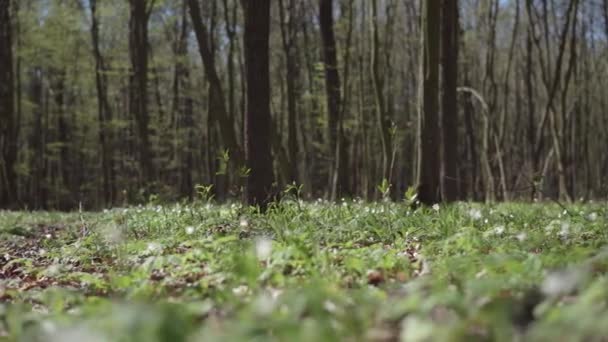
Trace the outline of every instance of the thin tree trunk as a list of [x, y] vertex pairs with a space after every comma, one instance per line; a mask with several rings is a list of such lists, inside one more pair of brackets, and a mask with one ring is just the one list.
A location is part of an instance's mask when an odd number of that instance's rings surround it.
[[101, 168], [103, 188], [103, 197], [105, 206], [112, 206], [116, 198], [115, 188], [114, 159], [112, 145], [112, 132], [111, 128], [112, 112], [108, 99], [108, 81], [105, 73], [106, 69], [99, 45], [99, 24], [97, 20], [97, 0], [89, 0], [91, 12], [91, 38], [93, 45], [93, 57], [95, 60], [95, 85], [97, 92], [97, 116], [99, 123], [99, 144], [101, 148]]
[[299, 183], [298, 170], [298, 162], [300, 159], [298, 148], [297, 133], [297, 101], [298, 93], [296, 88], [299, 76], [298, 69], [296, 51], [296, 42], [298, 30], [297, 26], [296, 18], [298, 14], [296, 11], [296, 0], [288, 0], [287, 9], [284, 4], [284, 0], [278, 0], [279, 5], [280, 26], [283, 50], [286, 64], [286, 80], [288, 124], [288, 141], [287, 145], [288, 149], [289, 164], [288, 177], [287, 181], [290, 183], [294, 182]]
[[440, 133], [438, 113], [439, 105], [439, 67], [441, 0], [428, 0], [423, 2], [422, 19], [422, 32], [421, 78], [422, 82], [421, 89], [419, 120], [420, 143], [419, 154], [420, 164], [418, 174], [418, 198], [422, 204], [431, 205], [440, 201]]
[[390, 118], [388, 118], [387, 108], [384, 95], [384, 79], [380, 69], [380, 35], [378, 21], [378, 17], [377, 0], [372, 0], [371, 3], [372, 40], [371, 59], [372, 66], [371, 71], [371, 75], [374, 91], [376, 106], [375, 105], [376, 119], [376, 123], [378, 126], [382, 152], [382, 177], [390, 182], [390, 172], [389, 165], [392, 153], [392, 143], [390, 137]]
[[341, 90], [340, 77], [338, 69], [337, 50], [334, 30], [333, 7], [333, 0], [319, 0], [319, 18], [321, 29], [322, 46], [323, 50], [323, 58], [325, 66], [325, 74], [326, 94], [327, 100], [329, 149], [332, 162], [330, 169], [331, 200], [335, 200], [339, 196], [351, 194], [348, 188], [348, 174], [344, 165], [339, 161], [344, 158], [346, 152], [343, 147], [343, 139], [341, 135]]
[[239, 167], [243, 165], [243, 154], [241, 149], [238, 144], [232, 121], [231, 121], [226, 107], [225, 96], [215, 64], [215, 59], [211, 44], [208, 38], [209, 34], [207, 27], [205, 26], [197, 0], [188, 0], [188, 3], [193, 26], [198, 43], [199, 50], [209, 87], [210, 112], [212, 113], [212, 120], [219, 123], [221, 133], [225, 146], [229, 151], [232, 165], [235, 174]]
[[443, 0], [442, 13], [443, 17], [442, 34], [443, 93], [442, 100], [442, 120], [443, 138], [442, 142], [443, 150], [443, 173], [442, 177], [443, 195], [443, 199], [448, 202], [455, 201], [461, 198], [459, 187], [460, 184], [458, 172], [458, 145], [459, 147], [458, 130], [459, 123], [458, 116], [457, 87], [458, 65], [458, 15], [459, 9], [457, 0]]
[[149, 61], [148, 48], [148, 21], [154, 0], [129, 0], [130, 6], [129, 37], [129, 48], [131, 63], [131, 74], [129, 80], [129, 106], [130, 114], [134, 116], [136, 124], [138, 139], [139, 160], [141, 176], [141, 182], [140, 187], [145, 188], [151, 186], [155, 176], [155, 172], [152, 151], [150, 143], [148, 104], [148, 65]]

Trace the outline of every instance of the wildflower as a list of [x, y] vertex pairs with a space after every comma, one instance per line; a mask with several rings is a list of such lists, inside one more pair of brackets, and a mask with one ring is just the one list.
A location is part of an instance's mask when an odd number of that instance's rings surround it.
[[249, 226], [249, 222], [247, 220], [243, 218], [244, 219], [241, 219], [239, 223], [240, 227], [245, 228], [247, 228]]
[[432, 208], [434, 211], [438, 212], [440, 208], [439, 203], [438, 205], [437, 203], [433, 205]]
[[329, 300], [326, 300], [323, 304], [324, 307], [327, 312], [331, 313], [335, 313], [337, 310], [338, 309], [336, 304]]
[[249, 288], [245, 285], [241, 285], [237, 287], [232, 289], [233, 294], [240, 297], [245, 295], [249, 292]]
[[185, 229], [185, 231], [187, 235], [191, 235], [195, 232], [195, 228], [191, 226], [187, 226]]
[[253, 305], [258, 314], [267, 315], [271, 314], [274, 309], [276, 305], [276, 297], [269, 293], [263, 293], [255, 299]]
[[570, 228], [570, 224], [567, 222], [563, 222], [561, 225], [561, 229], [558, 235], [563, 238], [567, 238], [568, 234], [569, 236]]
[[591, 213], [587, 216], [587, 219], [590, 221], [595, 221], [598, 217], [597, 213], [593, 212]]
[[542, 284], [541, 291], [546, 295], [552, 296], [565, 295], [572, 293], [578, 286], [583, 279], [583, 273], [579, 270], [573, 269], [565, 270], [553, 272], [547, 275], [545, 279]]
[[151, 253], [155, 253], [160, 251], [162, 248], [162, 247], [159, 243], [153, 242], [149, 243], [148, 242], [147, 248], [147, 252]]
[[272, 250], [272, 241], [266, 238], [259, 238], [261, 239], [257, 239], [255, 244], [256, 254], [259, 260], [264, 260], [271, 256]]
[[478, 220], [482, 218], [482, 214], [480, 210], [476, 208], [471, 208], [469, 211], [469, 216], [474, 220]]

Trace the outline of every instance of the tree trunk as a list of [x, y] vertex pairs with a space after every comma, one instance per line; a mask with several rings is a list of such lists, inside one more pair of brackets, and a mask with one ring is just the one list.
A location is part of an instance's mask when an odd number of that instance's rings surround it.
[[288, 139], [289, 175], [287, 181], [290, 183], [294, 182], [299, 183], [298, 169], [298, 165], [300, 158], [297, 137], [297, 101], [298, 93], [297, 84], [299, 76], [296, 51], [296, 42], [298, 30], [297, 23], [294, 18], [297, 16], [296, 9], [297, 0], [288, 0], [287, 9], [284, 4], [284, 0], [279, 0], [279, 8], [281, 35], [284, 55], [286, 64], [286, 74], [288, 126]]
[[141, 177], [140, 182], [140, 187], [148, 187], [152, 184], [155, 174], [152, 151], [150, 143], [148, 104], [148, 21], [151, 9], [149, 6], [150, 1], [146, 0], [129, 0], [130, 6], [129, 35], [129, 50], [132, 70], [129, 79], [129, 108], [130, 114], [134, 116], [139, 142], [138, 146], [140, 170]]
[[459, 29], [458, 18], [459, 9], [457, 0], [443, 0], [442, 13], [443, 17], [442, 34], [443, 93], [442, 102], [443, 156], [443, 173], [442, 177], [443, 181], [443, 199], [448, 202], [455, 201], [461, 198], [459, 187], [460, 184], [458, 172], [458, 143], [459, 145], [458, 132], [459, 123], [458, 116], [457, 89], [458, 63], [458, 33]]
[[213, 114], [213, 121], [219, 123], [221, 133], [225, 146], [229, 151], [234, 170], [243, 165], [243, 160], [242, 151], [239, 147], [233, 125], [226, 108], [225, 95], [221, 85], [220, 77], [217, 72], [215, 64], [215, 58], [208, 38], [209, 36], [208, 30], [203, 21], [199, 5], [197, 0], [188, 0], [188, 3], [193, 26], [198, 43], [199, 50], [209, 87], [209, 103], [210, 110]]
[[378, 17], [377, 0], [372, 0], [371, 5], [372, 37], [371, 42], [372, 46], [371, 53], [371, 75], [374, 91], [376, 106], [375, 105], [376, 121], [378, 127], [382, 151], [382, 178], [391, 183], [390, 174], [390, 161], [392, 153], [392, 146], [390, 130], [390, 120], [388, 117], [387, 107], [384, 95], [384, 78], [380, 70], [380, 35], [378, 21]]
[[11, 10], [11, 4], [10, 0], [0, 0], [0, 208], [12, 207], [16, 204], [17, 197], [16, 176], [14, 168], [17, 157], [17, 135], [16, 118], [14, 104], [14, 85], [12, 43]]
[[97, 104], [99, 127], [99, 142], [101, 149], [101, 161], [104, 205], [111, 207], [115, 200], [115, 177], [113, 151], [112, 144], [113, 138], [111, 126], [112, 114], [108, 98], [106, 68], [104, 60], [101, 54], [100, 46], [99, 27], [97, 16], [97, 0], [90, 0], [91, 22], [91, 33], [93, 49], [93, 53], [95, 61], [95, 79], [97, 95]]
[[350, 195], [348, 176], [345, 160], [346, 152], [343, 147], [344, 146], [342, 134], [343, 128], [341, 114], [341, 90], [340, 77], [338, 69], [337, 52], [334, 30], [333, 9], [333, 0], [320, 0], [319, 7], [319, 20], [320, 20], [323, 56], [325, 67], [325, 77], [328, 119], [328, 127], [329, 149], [332, 162], [330, 169], [330, 176], [331, 198], [333, 199], [346, 195]]
[[428, 0], [423, 2], [422, 19], [422, 61], [421, 76], [422, 80], [419, 119], [419, 128], [420, 140], [419, 157], [420, 163], [418, 175], [418, 198], [422, 204], [430, 205], [440, 202], [440, 133], [438, 113], [439, 77], [440, 26], [441, 8], [441, 0]]
[[273, 162], [271, 152], [271, 138], [270, 87], [269, 56], [270, 0], [260, 0], [254, 1], [242, 0], [245, 16], [244, 38], [247, 93], [247, 107], [245, 115], [245, 141], [247, 166], [250, 172], [248, 177], [247, 196], [248, 203], [265, 210], [273, 196], [272, 184], [274, 179], [273, 172]]

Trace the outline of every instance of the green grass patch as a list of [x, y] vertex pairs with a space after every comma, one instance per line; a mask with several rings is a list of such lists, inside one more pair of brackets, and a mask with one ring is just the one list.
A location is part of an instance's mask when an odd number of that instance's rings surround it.
[[512, 340], [600, 340], [608, 336], [608, 209], [605, 204], [576, 204], [565, 209], [553, 204], [517, 204], [481, 205], [464, 203], [412, 211], [406, 204], [346, 202], [337, 204], [285, 201], [263, 215], [239, 205], [182, 205], [137, 207], [94, 213], [0, 212], [0, 340], [15, 341], [327, 341], [340, 340], [363, 341]]

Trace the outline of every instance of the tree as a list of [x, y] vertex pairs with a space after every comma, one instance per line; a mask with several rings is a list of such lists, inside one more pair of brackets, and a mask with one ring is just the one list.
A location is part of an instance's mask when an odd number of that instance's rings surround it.
[[102, 55], [100, 47], [99, 25], [97, 17], [97, 0], [89, 0], [91, 20], [91, 35], [93, 51], [93, 55], [95, 62], [95, 81], [97, 96], [97, 106], [99, 126], [99, 142], [101, 150], [101, 160], [103, 191], [104, 203], [111, 206], [115, 199], [115, 176], [113, 150], [112, 146], [113, 138], [111, 126], [112, 118], [112, 110], [108, 98], [108, 82], [106, 74], [107, 70], [106, 64]]
[[443, 181], [443, 200], [448, 201], [454, 201], [459, 199], [458, 150], [459, 139], [458, 138], [458, 127], [459, 129], [457, 94], [458, 58], [458, 44], [459, 28], [458, 19], [459, 9], [457, 0], [443, 0], [442, 9], [442, 70], [443, 74], [442, 93], [442, 122], [443, 138], [442, 142], [443, 150], [443, 173], [442, 177]]
[[333, 8], [333, 0], [319, 0], [319, 18], [321, 30], [323, 57], [325, 69], [325, 77], [328, 120], [329, 151], [333, 161], [330, 168], [330, 179], [329, 183], [331, 191], [331, 197], [334, 199], [338, 196], [349, 194], [348, 183], [348, 174], [346, 168], [346, 152], [344, 147], [343, 124], [341, 116], [341, 86], [338, 68], [336, 40], [334, 31]]
[[247, 199], [249, 204], [257, 206], [264, 210], [272, 198], [273, 170], [273, 163], [271, 153], [271, 137], [270, 88], [269, 55], [270, 11], [270, 0], [255, 0], [257, 1], [242, 0], [245, 15], [244, 40], [247, 93], [247, 104], [245, 116], [245, 145], [247, 164], [249, 171], [247, 186]]
[[12, 38], [11, 15], [11, 0], [0, 0], [0, 208], [14, 205], [17, 198], [17, 191], [16, 187], [17, 181], [14, 168], [17, 157], [17, 130], [15, 116], [14, 95], [13, 53]]
[[[391, 135], [391, 119], [387, 106], [384, 93], [385, 76], [389, 74], [390, 51], [386, 51], [387, 56], [385, 73], [381, 73], [380, 50], [381, 48], [378, 9], [377, 0], [371, 0], [372, 30], [371, 77], [373, 85], [376, 104], [376, 117], [382, 150], [382, 178], [392, 183], [391, 170], [392, 146], [393, 144]], [[384, 36], [391, 38], [390, 27], [387, 23], [387, 27]], [[391, 18], [387, 10], [387, 22]]]
[[281, 38], [286, 67], [287, 106], [288, 118], [288, 138], [287, 143], [289, 158], [289, 182], [299, 182], [298, 171], [298, 162], [300, 158], [298, 150], [297, 131], [297, 99], [298, 93], [297, 84], [298, 78], [297, 51], [298, 25], [296, 7], [297, 0], [287, 0], [287, 6], [284, 5], [285, 0], [278, 0], [279, 10]]
[[439, 80], [439, 67], [441, 0], [429, 0], [423, 1], [422, 18], [421, 22], [422, 26], [421, 34], [422, 38], [421, 69], [421, 91], [419, 117], [419, 145], [418, 194], [419, 201], [427, 206], [440, 201], [440, 136], [438, 112]]
[[148, 22], [154, 4], [154, 0], [129, 0], [130, 8], [129, 31], [129, 52], [132, 70], [129, 79], [129, 108], [130, 114], [134, 116], [137, 128], [139, 161], [141, 176], [141, 184], [145, 187], [150, 186], [154, 179], [155, 173], [153, 159], [153, 153], [150, 143], [149, 123], [150, 119], [148, 111], [148, 65], [149, 61], [148, 50]]
[[217, 69], [215, 63], [215, 58], [209, 40], [209, 33], [207, 28], [203, 21], [201, 11], [197, 0], [188, 0], [188, 5], [195, 34], [197, 39], [199, 50], [207, 80], [209, 84], [209, 105], [210, 113], [213, 117], [212, 122], [219, 122], [220, 130], [227, 149], [229, 150], [233, 166], [238, 167], [242, 166], [243, 162], [242, 151], [238, 144], [232, 121], [226, 108], [225, 96]]

